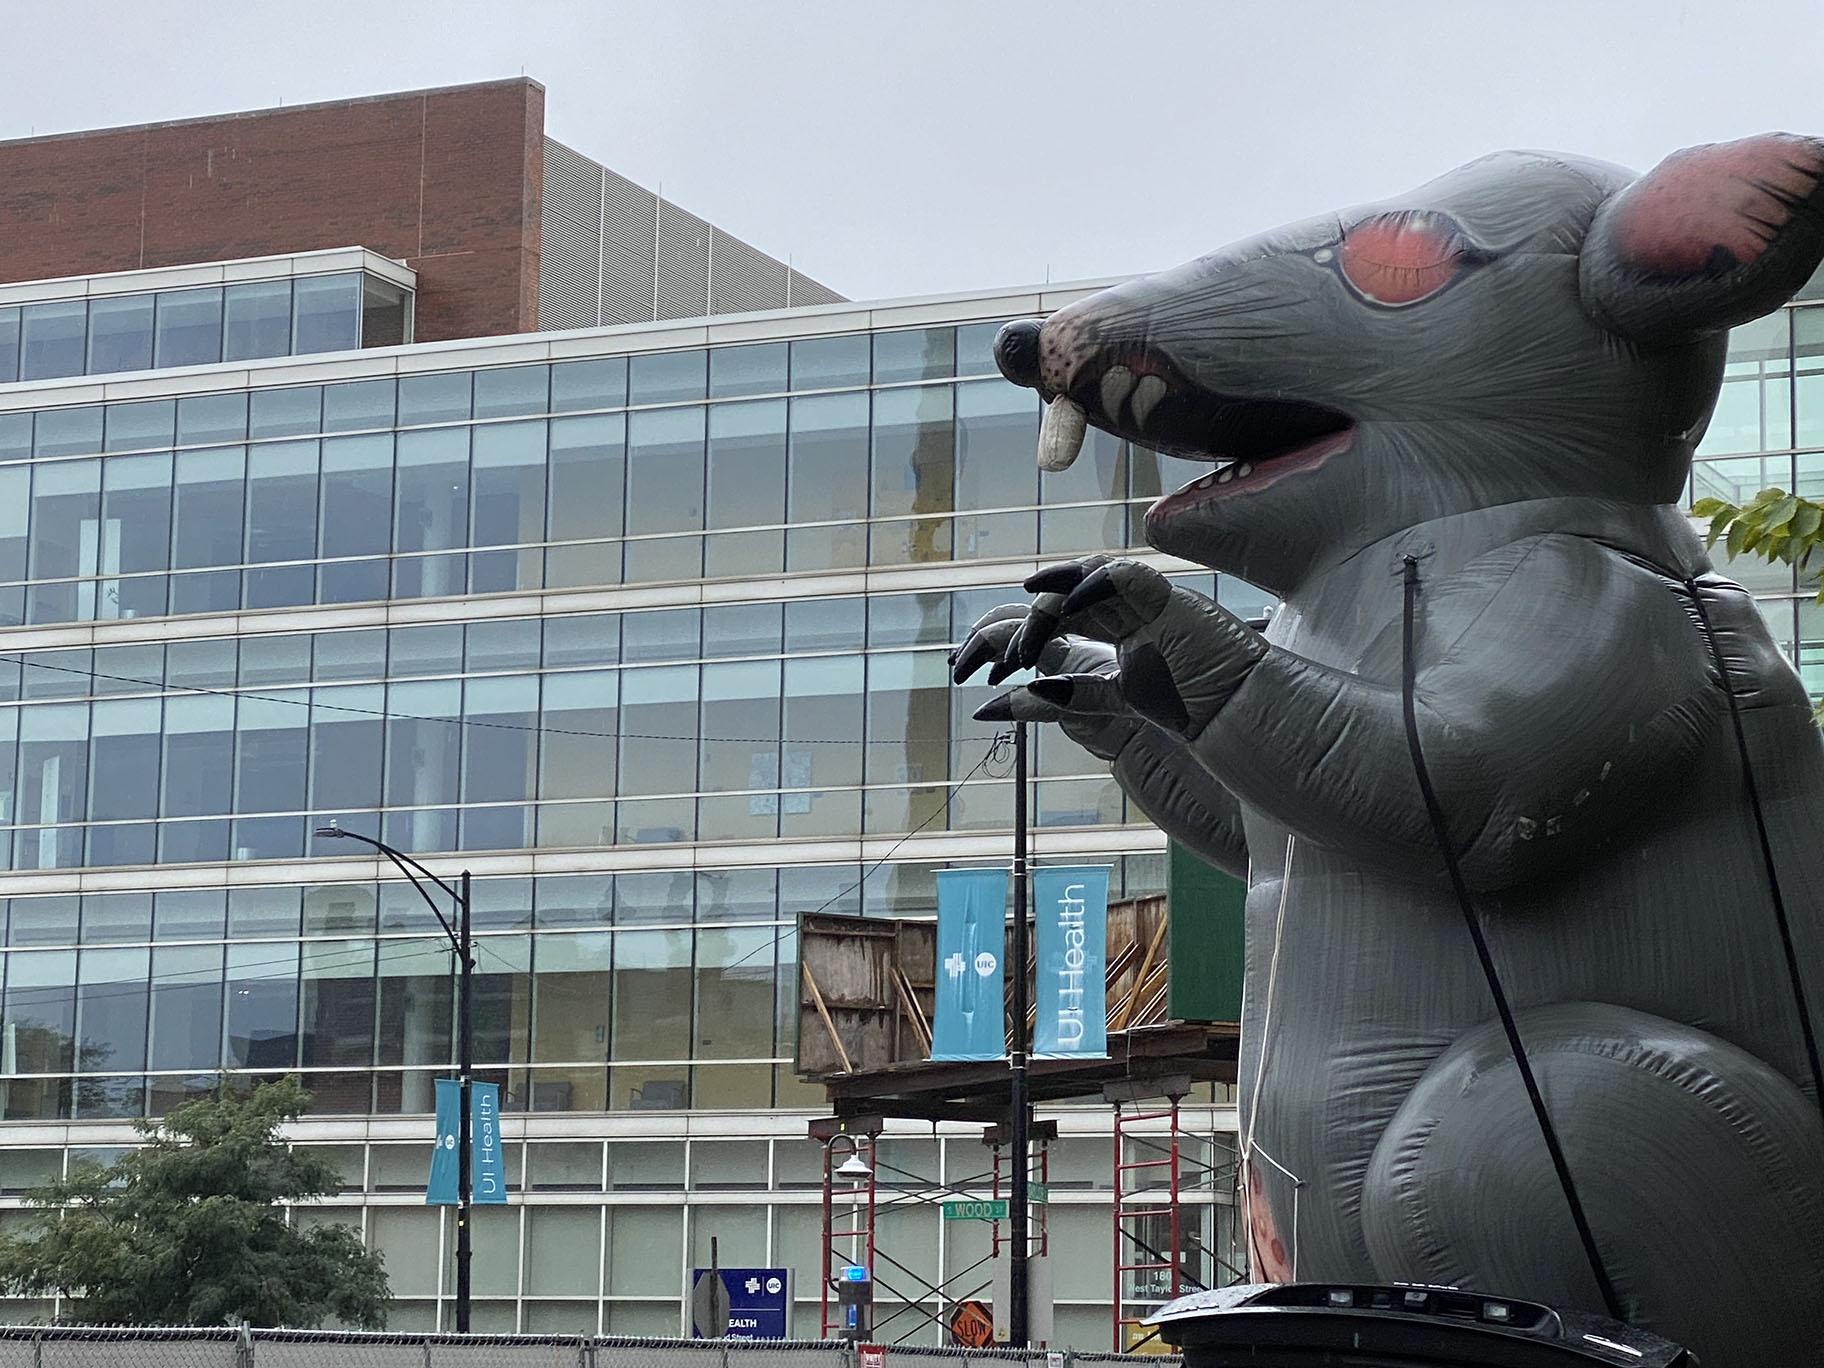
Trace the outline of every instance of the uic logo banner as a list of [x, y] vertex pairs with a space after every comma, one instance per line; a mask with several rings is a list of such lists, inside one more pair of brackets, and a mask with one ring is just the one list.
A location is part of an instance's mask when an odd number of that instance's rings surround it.
[[1004, 976], [1005, 916], [1009, 875], [1006, 869], [939, 870], [936, 957], [936, 1001], [931, 1059], [974, 1062], [1005, 1057]]
[[1033, 1051], [1035, 1058], [1099, 1058], [1107, 1056], [1106, 939], [1109, 866], [1046, 867], [1034, 871], [1036, 930], [1036, 1006]]
[[[475, 1205], [507, 1203], [507, 1187], [500, 1121], [499, 1088], [495, 1083], [471, 1082], [471, 1200]], [[459, 1200], [459, 1168], [458, 1143], [461, 1085], [458, 1079], [436, 1078], [436, 1137], [426, 1194], [426, 1204], [455, 1205]]]

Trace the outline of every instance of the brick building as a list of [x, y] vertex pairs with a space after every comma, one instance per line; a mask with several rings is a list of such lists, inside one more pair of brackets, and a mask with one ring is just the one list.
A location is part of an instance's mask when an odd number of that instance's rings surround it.
[[842, 297], [544, 135], [545, 90], [536, 80], [516, 79], [0, 143], [0, 283], [66, 278], [357, 247], [404, 264], [417, 274], [416, 341], [434, 341], [822, 302]]

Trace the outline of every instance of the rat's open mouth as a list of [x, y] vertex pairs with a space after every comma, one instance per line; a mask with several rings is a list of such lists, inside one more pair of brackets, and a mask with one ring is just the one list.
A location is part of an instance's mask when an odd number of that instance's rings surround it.
[[1187, 379], [1161, 357], [1132, 353], [1114, 357], [1104, 367], [1080, 366], [1066, 393], [1054, 396], [1046, 409], [1037, 454], [1043, 470], [1065, 470], [1078, 454], [1089, 422], [1147, 447], [1181, 457], [1214, 463], [1217, 469], [1154, 503], [1147, 517], [1168, 516], [1194, 504], [1268, 486], [1287, 475], [1313, 467], [1350, 446], [1354, 424], [1345, 413], [1304, 400], [1243, 397], [1211, 391]]

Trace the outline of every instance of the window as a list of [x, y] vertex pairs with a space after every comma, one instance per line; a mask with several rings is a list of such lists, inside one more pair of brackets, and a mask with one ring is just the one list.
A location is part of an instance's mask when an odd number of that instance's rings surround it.
[[380, 806], [385, 694], [383, 686], [369, 685], [313, 690], [310, 717], [310, 808], [317, 813], [347, 812]]
[[[535, 947], [534, 1022], [531, 1057], [534, 1062], [593, 1066], [558, 1070], [539, 1070], [534, 1073], [530, 1100], [533, 1111], [599, 1111], [605, 1109], [610, 1026], [612, 935], [599, 933], [538, 936]], [[600, 1185], [599, 1153], [590, 1186]]]
[[227, 954], [224, 1066], [231, 1068], [280, 1069], [294, 1067], [297, 1061], [299, 944], [261, 943], [229, 944]]
[[687, 1068], [676, 1062], [643, 1068], [626, 1067], [652, 1061], [684, 1061], [690, 1056], [691, 934], [688, 930], [619, 931], [614, 938], [613, 1040], [615, 1062], [611, 1107], [678, 1109], [687, 1105]]
[[359, 436], [328, 438], [322, 443], [321, 554], [327, 558], [384, 554], [389, 548], [392, 522], [393, 470], [393, 436], [389, 432]]
[[703, 524], [703, 449], [706, 417], [699, 407], [631, 415], [628, 426], [628, 532], [635, 534], [699, 529]]
[[[31, 522], [30, 573], [34, 580], [95, 574], [100, 473], [100, 461], [77, 461], [42, 465], [35, 471]], [[36, 586], [30, 619], [35, 622], [65, 621], [92, 616], [94, 585], [90, 583]]]
[[475, 373], [473, 402], [476, 419], [528, 415], [542, 415], [547, 412], [549, 393], [549, 368], [541, 365], [486, 369]]
[[211, 364], [222, 360], [223, 292], [220, 287], [160, 293], [157, 297], [154, 355], [154, 364], [159, 368]]
[[92, 706], [88, 817], [95, 820], [140, 818], [151, 819], [158, 815], [158, 767], [160, 747], [161, 702], [157, 698], [98, 701]]
[[87, 366], [87, 374], [101, 374], [147, 369], [152, 365], [155, 297], [150, 294], [96, 298], [90, 302]]
[[[925, 386], [876, 392], [873, 402], [872, 509], [876, 518], [901, 518], [907, 515], [947, 514], [954, 509], [953, 392], [950, 386]], [[951, 527], [948, 517], [920, 516], [916, 520], [885, 523], [873, 528], [874, 545], [869, 556], [874, 563], [889, 564], [948, 559], [951, 547]]]
[[698, 672], [693, 666], [663, 666], [625, 671], [622, 678], [623, 729], [619, 767], [621, 794], [691, 793], [695, 786], [696, 771]]
[[770, 343], [757, 345], [717, 348], [710, 352], [709, 390], [711, 397], [733, 397], [745, 395], [783, 393], [787, 388], [788, 343]]
[[810, 570], [860, 566], [865, 560], [865, 524], [868, 506], [868, 395], [858, 393], [791, 400], [788, 489], [789, 520], [793, 522], [834, 522], [836, 526], [793, 528], [788, 535], [787, 570]]
[[463, 546], [467, 531], [469, 467], [468, 462], [469, 429], [461, 428], [401, 433], [398, 439], [398, 498], [396, 544], [400, 551], [441, 550]]
[[188, 568], [239, 564], [242, 552], [242, 515], [245, 457], [242, 447], [185, 452], [176, 456], [173, 525], [173, 568]]
[[625, 404], [627, 392], [627, 361], [622, 356], [560, 363], [553, 366], [551, 376], [551, 411], [557, 413], [612, 408]]
[[466, 420], [471, 416], [471, 395], [472, 373], [465, 371], [404, 376], [398, 381], [398, 422], [403, 426]]
[[19, 362], [20, 327], [19, 308], [0, 308], [0, 383], [12, 383], [18, 378]]
[[677, 352], [637, 355], [629, 359], [629, 401], [635, 405], [698, 400], [705, 398], [707, 353], [700, 351]]
[[876, 333], [873, 337], [873, 377], [876, 384], [951, 377], [955, 372], [955, 330], [946, 327]]
[[272, 281], [226, 286], [224, 308], [225, 324], [223, 361], [233, 361], [286, 355], [290, 349], [292, 290], [291, 281]]
[[377, 983], [374, 973], [374, 941], [366, 939], [305, 942], [302, 953], [301, 1034], [301, 1063], [305, 1066], [367, 1068], [374, 1060]]
[[25, 381], [81, 375], [84, 370], [87, 306], [83, 300], [26, 305], [21, 309], [21, 333], [19, 379]]
[[306, 354], [357, 349], [361, 344], [362, 278], [358, 273], [299, 278], [294, 281], [294, 315], [291, 354]]
[[865, 333], [851, 336], [806, 339], [790, 343], [792, 390], [836, 388], [866, 385], [870, 377], [870, 339]]
[[221, 945], [157, 946], [152, 951], [151, 1018], [148, 1068], [155, 1070], [182, 1070], [211, 1071], [219, 1066], [222, 1043], [223, 974], [224, 954]]
[[615, 740], [619, 693], [619, 673], [610, 669], [548, 675], [544, 678], [541, 747], [539, 797], [546, 799], [606, 799], [615, 794]]

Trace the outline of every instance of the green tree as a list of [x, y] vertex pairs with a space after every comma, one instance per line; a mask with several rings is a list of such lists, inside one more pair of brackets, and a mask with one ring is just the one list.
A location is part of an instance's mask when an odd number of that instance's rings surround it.
[[294, 1076], [243, 1091], [224, 1079], [211, 1095], [178, 1106], [162, 1120], [135, 1123], [147, 1142], [106, 1167], [89, 1162], [27, 1196], [44, 1214], [26, 1232], [0, 1240], [0, 1287], [13, 1296], [63, 1295], [71, 1307], [70, 1318], [87, 1323], [218, 1325], [243, 1319], [257, 1326], [315, 1327], [329, 1317], [364, 1328], [382, 1328], [390, 1295], [381, 1255], [366, 1251], [357, 1231], [341, 1224], [300, 1229], [286, 1224], [284, 1206], [339, 1194], [342, 1185], [332, 1165], [288, 1146], [278, 1128], [304, 1114], [311, 1098]]
[[[1722, 539], [1729, 558], [1752, 553], [1771, 563], [1794, 565], [1802, 575], [1811, 567], [1814, 556], [1824, 544], [1824, 505], [1775, 487], [1763, 489], [1749, 502], [1740, 505], [1714, 497], [1701, 498], [1692, 507], [1693, 516], [1710, 519], [1705, 545], [1712, 548]], [[1824, 701], [1819, 703], [1813, 715], [1824, 726]], [[1824, 584], [1820, 585], [1817, 601], [1824, 605]]]

